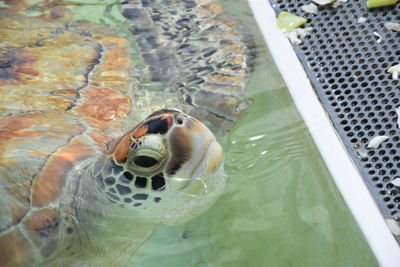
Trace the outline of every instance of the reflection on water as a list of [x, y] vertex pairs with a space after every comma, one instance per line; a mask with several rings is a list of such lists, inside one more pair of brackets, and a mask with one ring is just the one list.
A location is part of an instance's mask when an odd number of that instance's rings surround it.
[[[376, 266], [377, 264], [353, 218], [344, 203], [313, 143], [311, 138], [264, 46], [245, 0], [235, 1], [224, 0], [227, 9], [241, 18], [258, 38], [257, 64], [247, 94], [254, 102], [247, 113], [222, 141], [226, 152], [225, 164], [228, 175], [227, 188], [220, 200], [204, 215], [186, 224], [172, 227], [160, 227], [150, 239], [139, 250], [134, 259], [134, 266], [311, 266]], [[108, 5], [70, 6], [78, 18], [83, 18], [109, 25], [129, 40], [133, 38], [127, 30], [129, 25], [121, 15], [118, 5], [110, 1], [97, 1]], [[139, 51], [136, 47], [137, 52], [132, 58], [138, 58]]]

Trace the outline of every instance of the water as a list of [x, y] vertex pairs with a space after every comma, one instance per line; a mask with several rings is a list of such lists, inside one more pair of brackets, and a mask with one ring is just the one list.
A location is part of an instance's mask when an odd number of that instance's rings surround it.
[[[229, 133], [224, 140], [226, 155], [225, 166], [229, 177], [225, 192], [218, 202], [208, 211], [198, 218], [185, 224], [172, 227], [159, 227], [151, 238], [139, 249], [134, 258], [133, 266], [305, 266], [374, 266], [378, 265], [358, 227], [337, 189], [318, 152], [265, 46], [245, 0], [235, 1], [225, 1], [226, 10], [244, 21], [256, 38], [258, 48], [256, 66], [247, 94], [254, 102], [246, 114]], [[96, 6], [81, 6], [71, 7], [78, 18], [84, 18], [109, 25], [120, 32], [121, 36], [127, 36], [127, 24], [121, 16], [117, 6], [110, 1], [98, 1], [112, 5]]]
[[228, 135], [225, 149], [227, 153], [226, 168], [229, 178], [225, 193], [213, 207], [199, 218], [186, 224], [173, 227], [160, 227], [155, 233], [136, 254], [134, 266], [319, 266], [378, 266], [378, 265], [353, 217], [349, 211], [333, 181], [276, 68], [257, 28], [246, 1], [224, 1], [227, 10], [242, 19], [257, 38], [257, 58], [256, 67], [248, 89], [248, 97], [255, 100], [248, 112]]

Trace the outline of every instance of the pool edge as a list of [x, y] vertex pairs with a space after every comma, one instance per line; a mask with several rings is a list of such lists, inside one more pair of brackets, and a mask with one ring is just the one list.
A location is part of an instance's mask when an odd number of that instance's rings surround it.
[[[274, 12], [268, 0], [247, 0], [252, 11], [275, 63], [281, 74], [297, 107], [309, 130], [333, 178], [348, 206], [361, 229], [370, 247], [381, 266], [397, 266], [400, 261], [400, 247], [385, 223], [384, 219], [364, 182], [342, 144], [330, 120], [318, 99], [305, 72], [290, 43], [285, 36], [275, 25], [276, 20]], [[344, 159], [338, 162], [337, 158]]]

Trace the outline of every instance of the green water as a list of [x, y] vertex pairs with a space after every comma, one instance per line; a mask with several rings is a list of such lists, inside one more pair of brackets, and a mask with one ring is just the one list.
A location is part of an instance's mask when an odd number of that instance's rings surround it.
[[[308, 266], [378, 266], [361, 232], [343, 200], [319, 154], [305, 125], [289, 95], [288, 91], [265, 46], [245, 0], [235, 1], [224, 1], [227, 10], [244, 21], [254, 34], [258, 45], [256, 67], [248, 89], [248, 97], [253, 99], [254, 103], [245, 115], [227, 137], [225, 142], [226, 160], [225, 167], [229, 177], [225, 193], [211, 209], [200, 217], [186, 224], [173, 227], [160, 227], [137, 253], [134, 258], [134, 266]], [[125, 35], [127, 26], [118, 12], [117, 6], [99, 7], [73, 7], [78, 16], [111, 25]]]

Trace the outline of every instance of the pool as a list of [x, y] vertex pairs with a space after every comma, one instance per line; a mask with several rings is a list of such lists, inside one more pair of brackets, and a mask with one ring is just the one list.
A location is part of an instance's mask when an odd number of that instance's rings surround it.
[[257, 39], [257, 60], [255, 70], [248, 88], [248, 97], [255, 100], [249, 111], [229, 134], [226, 140], [225, 147], [227, 152], [226, 169], [229, 176], [225, 193], [211, 209], [199, 218], [184, 225], [172, 227], [161, 227], [137, 252], [134, 266], [235, 266], [379, 266], [357, 224], [346, 206], [289, 94], [287, 89], [266, 47], [246, 1], [224, 1], [227, 10], [242, 19]]
[[[255, 68], [248, 86], [247, 97], [254, 102], [229, 133], [220, 140], [226, 152], [225, 159], [225, 169], [228, 176], [225, 192], [213, 207], [199, 217], [182, 225], [167, 227], [158, 227], [152, 237], [141, 246], [133, 257], [132, 266], [308, 266], [379, 266], [358, 226], [331, 177], [317, 149], [311, 136], [298, 111], [281, 76], [274, 63], [246, 1], [232, 1], [224, 0], [223, 4], [228, 12], [241, 19], [254, 36], [257, 46], [257, 54]], [[77, 17], [108, 25], [122, 36], [133, 40], [127, 30], [128, 24], [121, 15], [118, 4], [113, 1], [99, 1], [100, 5], [73, 6], [69, 7]], [[134, 60], [139, 61], [139, 55], [131, 55]]]

